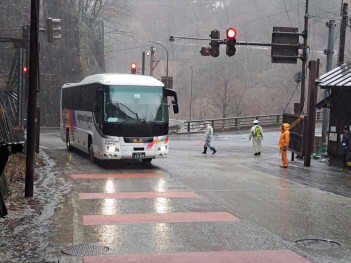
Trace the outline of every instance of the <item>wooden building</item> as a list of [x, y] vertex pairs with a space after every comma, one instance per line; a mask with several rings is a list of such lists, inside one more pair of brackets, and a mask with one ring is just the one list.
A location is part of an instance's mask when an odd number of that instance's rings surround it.
[[[329, 92], [329, 96], [316, 104], [317, 108], [325, 107], [330, 109], [329, 120], [328, 139], [327, 137], [328, 147], [328, 153], [331, 166], [332, 165], [341, 165], [341, 134], [342, 136], [344, 126], [351, 126], [351, 61], [332, 70], [321, 76], [316, 80], [316, 84], [323, 90], [327, 89]], [[351, 154], [348, 154], [349, 157]], [[351, 160], [347, 161], [351, 162]]]

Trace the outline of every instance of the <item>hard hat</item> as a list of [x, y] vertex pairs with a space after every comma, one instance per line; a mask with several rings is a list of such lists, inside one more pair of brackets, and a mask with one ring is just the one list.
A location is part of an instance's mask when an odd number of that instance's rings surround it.
[[209, 124], [209, 122], [207, 121], [205, 121], [205, 124]]
[[252, 123], [257, 124], [260, 122], [258, 120], [253, 120], [255, 121]]

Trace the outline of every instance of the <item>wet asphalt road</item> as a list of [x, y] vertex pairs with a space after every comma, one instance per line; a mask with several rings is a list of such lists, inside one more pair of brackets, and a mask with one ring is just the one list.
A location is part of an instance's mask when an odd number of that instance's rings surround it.
[[[202, 139], [201, 135], [172, 135], [170, 139], [170, 153], [167, 159], [153, 160], [149, 167], [135, 162], [122, 162], [110, 164], [104, 169], [89, 162], [88, 156], [77, 151], [68, 153], [56, 130], [41, 130], [41, 149], [48, 163], [36, 188], [38, 199], [53, 199], [44, 203], [41, 215], [34, 216], [32, 221], [43, 223], [34, 225], [41, 238], [31, 243], [32, 249], [24, 249], [25, 253], [7, 253], [10, 260], [2, 262], [35, 262], [207, 262], [215, 262], [210, 253], [216, 252], [215, 259], [225, 258], [221, 262], [351, 262], [351, 174], [336, 167], [330, 167], [324, 162], [312, 160], [311, 167], [303, 167], [303, 161], [289, 162], [289, 169], [281, 169], [279, 152], [277, 146], [280, 132], [266, 130], [263, 145], [264, 151], [260, 157], [253, 156], [247, 133], [224, 133], [215, 135], [216, 154], [201, 155], [202, 147], [197, 145]], [[130, 193], [133, 197], [83, 199], [81, 194]], [[71, 177], [80, 174], [129, 174], [130, 178], [108, 178], [100, 179]], [[183, 193], [183, 197], [144, 197], [136, 198], [135, 193]], [[171, 215], [168, 222], [145, 222], [153, 215]], [[295, 242], [304, 239], [320, 239], [326, 242], [313, 243], [314, 247], [308, 247]], [[116, 215], [123, 215], [126, 222], [115, 224], [107, 221]], [[30, 235], [34, 232], [17, 229], [14, 234]], [[132, 177], [139, 174], [153, 174], [158, 176], [137, 178]], [[183, 218], [195, 212], [201, 219]], [[164, 255], [172, 256], [174, 261], [165, 260]], [[146, 259], [138, 261], [138, 255], [143, 255]], [[33, 228], [33, 223], [27, 222], [29, 228]], [[267, 257], [266, 252], [272, 253], [272, 258]], [[94, 258], [88, 254], [98, 254]], [[190, 197], [186, 194], [197, 194]]]

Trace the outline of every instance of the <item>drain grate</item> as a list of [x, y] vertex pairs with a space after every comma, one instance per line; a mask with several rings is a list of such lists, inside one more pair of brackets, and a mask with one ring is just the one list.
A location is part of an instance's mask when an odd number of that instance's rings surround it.
[[66, 247], [61, 250], [61, 253], [68, 255], [77, 256], [91, 256], [98, 255], [106, 253], [109, 249], [109, 248], [104, 246], [91, 244], [79, 244], [77, 245], [73, 245]]
[[323, 250], [331, 249], [335, 249], [341, 247], [341, 244], [338, 243], [333, 241], [321, 239], [302, 239], [295, 242], [295, 243], [299, 245], [307, 248]]

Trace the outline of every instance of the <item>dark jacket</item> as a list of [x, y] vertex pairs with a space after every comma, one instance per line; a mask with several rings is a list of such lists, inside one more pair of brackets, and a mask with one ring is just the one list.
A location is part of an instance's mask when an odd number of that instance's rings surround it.
[[350, 147], [349, 148], [350, 140], [350, 133], [343, 133], [341, 143], [341, 151], [343, 154], [347, 152], [348, 151]]

